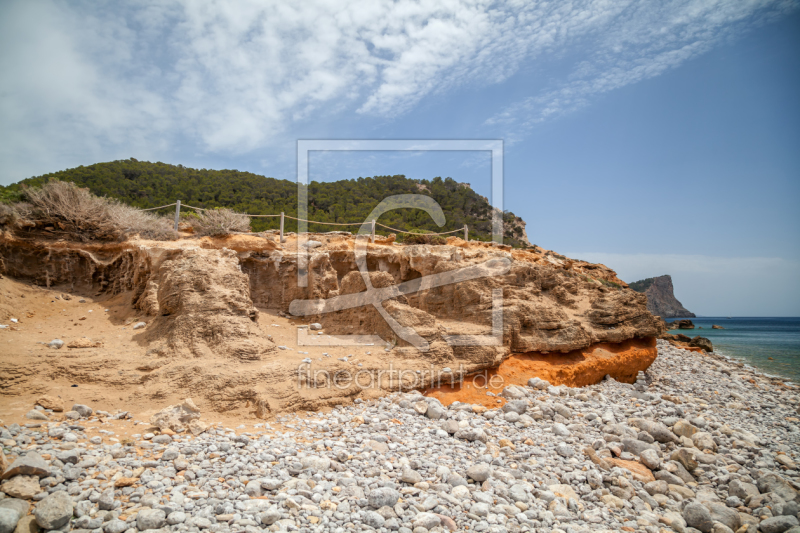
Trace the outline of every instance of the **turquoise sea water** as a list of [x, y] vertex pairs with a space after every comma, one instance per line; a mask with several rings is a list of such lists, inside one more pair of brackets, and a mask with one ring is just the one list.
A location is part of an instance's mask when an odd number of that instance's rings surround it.
[[[796, 383], [800, 383], [800, 318], [764, 318], [734, 317], [730, 319], [723, 317], [701, 317], [689, 319], [695, 324], [695, 330], [672, 330], [668, 333], [682, 333], [691, 337], [698, 336], [706, 337], [713, 343], [715, 351], [746, 363], [767, 374], [783, 376], [791, 379]], [[711, 329], [713, 324], [725, 327], [724, 331]], [[667, 319], [671, 322], [680, 319]]]

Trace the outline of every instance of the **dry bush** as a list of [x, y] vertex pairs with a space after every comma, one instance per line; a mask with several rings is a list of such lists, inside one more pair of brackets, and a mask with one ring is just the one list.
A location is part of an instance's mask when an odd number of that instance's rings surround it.
[[220, 236], [227, 235], [238, 232], [250, 232], [250, 219], [247, 215], [235, 212], [225, 207], [201, 212], [196, 219], [191, 222], [196, 234], [203, 236]]
[[446, 239], [440, 235], [434, 235], [422, 233], [412, 233], [414, 234], [405, 235], [403, 242], [408, 245], [413, 244], [443, 245], [446, 244]]
[[82, 240], [119, 240], [137, 234], [145, 238], [161, 240], [175, 238], [175, 233], [170, 229], [169, 222], [154, 215], [126, 205], [112, 199], [98, 197], [72, 183], [57, 181], [51, 181], [38, 188], [25, 188], [24, 195], [29, 203], [17, 203], [12, 206], [12, 213], [5, 216], [14, 227], [52, 225], [58, 232], [70, 234]]
[[114, 224], [126, 235], [138, 234], [142, 238], [156, 240], [169, 240], [177, 238], [174, 228], [174, 223], [171, 217], [161, 217], [120, 203], [114, 202], [109, 207], [109, 215]]

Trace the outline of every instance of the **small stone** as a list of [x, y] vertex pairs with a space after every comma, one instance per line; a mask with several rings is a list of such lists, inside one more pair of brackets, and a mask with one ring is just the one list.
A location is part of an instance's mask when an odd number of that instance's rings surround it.
[[437, 515], [433, 513], [425, 512], [421, 512], [416, 515], [413, 519], [412, 525], [416, 528], [417, 527], [421, 527], [429, 530], [440, 525], [441, 523], [441, 518]]
[[640, 455], [640, 460], [648, 469], [655, 470], [659, 468], [661, 464], [661, 460], [658, 455], [658, 453], [651, 449], [643, 451]]
[[187, 517], [185, 513], [181, 511], [174, 511], [168, 515], [166, 519], [167, 524], [171, 525], [175, 525], [179, 524], [184, 523]]
[[138, 322], [133, 325], [132, 329], [136, 330], [145, 328], [147, 324], [144, 322]]
[[401, 481], [406, 482], [404, 483], [414, 484], [418, 483], [422, 481], [422, 476], [416, 471], [407, 467], [403, 469], [401, 476]]
[[141, 531], [152, 529], [158, 529], [164, 526], [166, 522], [166, 515], [164, 511], [160, 509], [142, 509], [137, 513], [136, 520], [137, 528]]
[[491, 468], [488, 464], [481, 463], [470, 466], [467, 471], [467, 476], [477, 482], [481, 483], [485, 481], [490, 477], [491, 473]]
[[53, 349], [59, 349], [63, 347], [64, 345], [64, 341], [60, 339], [54, 339], [47, 343], [47, 346]]
[[368, 497], [368, 503], [373, 508], [378, 509], [384, 506], [388, 506], [393, 507], [397, 502], [401, 495], [396, 490], [385, 487], [370, 490]]
[[695, 528], [704, 533], [710, 533], [713, 526], [713, 522], [709, 510], [704, 505], [694, 502], [687, 505], [684, 509], [682, 515], [687, 525]]

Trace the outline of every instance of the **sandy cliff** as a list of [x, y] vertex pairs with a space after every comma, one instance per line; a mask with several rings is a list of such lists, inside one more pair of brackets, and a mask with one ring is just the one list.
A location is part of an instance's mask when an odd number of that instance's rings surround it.
[[[390, 292], [382, 307], [400, 326], [418, 337], [398, 335], [374, 306], [357, 307], [297, 318], [288, 314], [294, 300], [338, 301], [335, 297], [366, 295], [364, 281], [357, 268], [354, 237], [341, 234], [316, 234], [308, 257], [308, 287], [298, 287], [297, 239], [292, 235], [281, 245], [274, 236], [240, 235], [223, 238], [185, 238], [171, 242], [137, 240], [103, 244], [20, 238], [7, 232], [0, 236], [0, 271], [6, 277], [0, 311], [0, 324], [38, 300], [47, 311], [34, 313], [3, 333], [17, 354], [0, 358], [0, 394], [11, 395], [45, 392], [58, 384], [113, 385], [121, 397], [139, 403], [191, 394], [218, 410], [251, 409], [263, 416], [280, 411], [332, 405], [357, 396], [367, 397], [398, 388], [424, 388], [419, 376], [437, 372], [445, 381], [495, 368], [515, 353], [545, 360], [560, 352], [575, 357], [601, 343], [641, 342], [646, 352], [651, 338], [661, 333], [661, 325], [646, 308], [646, 297], [626, 287], [608, 267], [571, 260], [541, 249], [533, 252], [451, 238], [446, 246], [370, 244], [365, 249], [372, 287]], [[454, 335], [488, 335], [492, 334], [492, 294], [502, 294], [502, 340], [495, 345], [460, 345], [451, 341]], [[43, 344], [56, 337], [79, 337], [81, 325], [92, 322], [102, 340], [86, 349], [52, 349]], [[502, 273], [428, 288], [423, 285], [431, 276], [462, 273], [465, 268], [486, 268], [487, 261], [502, 266]], [[354, 383], [333, 383], [336, 373], [376, 372], [390, 368], [407, 371], [379, 375], [371, 388]], [[323, 341], [351, 334], [381, 336], [372, 346], [325, 346]], [[596, 380], [620, 365], [592, 366]], [[82, 306], [94, 306], [88, 322], [79, 322]], [[324, 328], [321, 336], [303, 325], [320, 322]], [[635, 376], [637, 370], [619, 373], [621, 380]], [[649, 355], [639, 358], [644, 369], [652, 360]], [[147, 326], [132, 330], [140, 320]], [[575, 377], [567, 371], [564, 383]]]

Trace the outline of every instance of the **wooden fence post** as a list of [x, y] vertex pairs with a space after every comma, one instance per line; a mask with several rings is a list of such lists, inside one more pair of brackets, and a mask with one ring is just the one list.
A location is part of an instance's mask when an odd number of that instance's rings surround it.
[[468, 242], [468, 227], [465, 223], [464, 228], [464, 240]]
[[284, 243], [284, 212], [281, 212], [280, 217], [280, 243]]
[[174, 231], [178, 232], [179, 225], [180, 209], [181, 205], [181, 201], [177, 199], [176, 203], [176, 207], [174, 223]]

